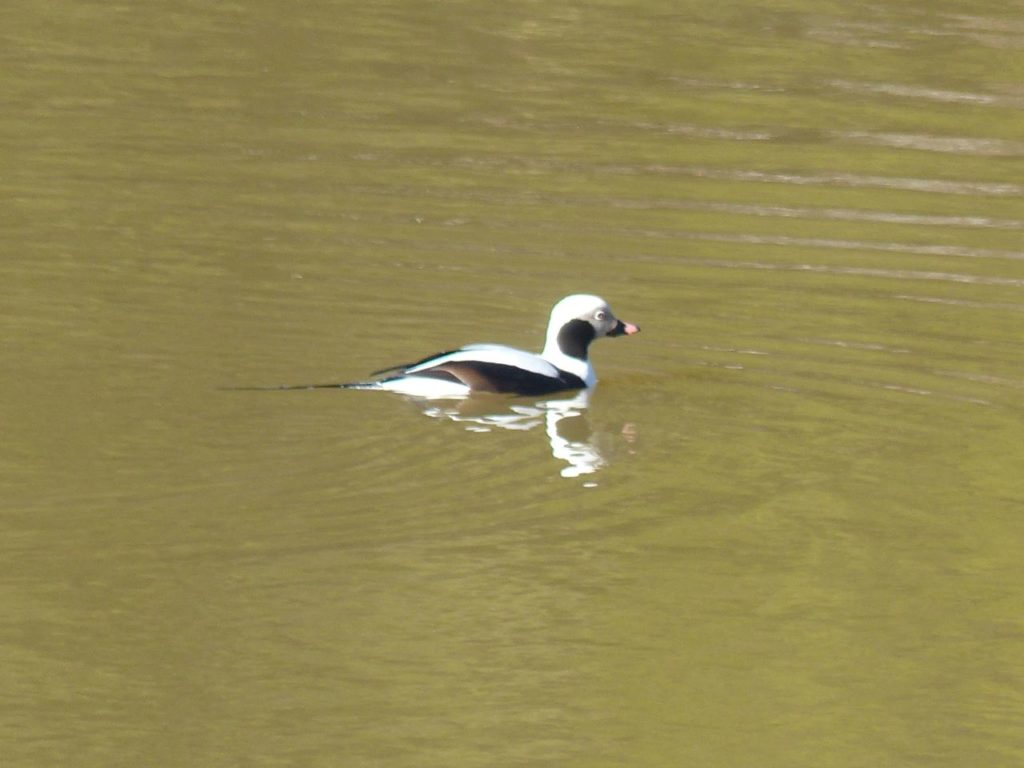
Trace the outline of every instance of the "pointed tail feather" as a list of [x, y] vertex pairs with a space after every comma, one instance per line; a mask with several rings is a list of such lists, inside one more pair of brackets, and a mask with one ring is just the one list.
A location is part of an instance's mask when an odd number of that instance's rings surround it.
[[218, 388], [223, 391], [288, 391], [305, 390], [328, 389], [363, 389], [374, 388], [375, 382], [351, 382], [349, 383], [330, 383], [295, 385], [245, 386], [222, 387]]

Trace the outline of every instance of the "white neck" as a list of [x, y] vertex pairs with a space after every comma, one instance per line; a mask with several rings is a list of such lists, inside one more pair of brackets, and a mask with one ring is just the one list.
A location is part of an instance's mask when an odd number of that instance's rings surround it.
[[558, 345], [558, 334], [561, 329], [561, 325], [552, 324], [548, 329], [546, 342], [541, 357], [562, 370], [577, 376], [582, 379], [587, 387], [592, 387], [596, 382], [596, 376], [589, 360], [582, 360], [565, 354]]

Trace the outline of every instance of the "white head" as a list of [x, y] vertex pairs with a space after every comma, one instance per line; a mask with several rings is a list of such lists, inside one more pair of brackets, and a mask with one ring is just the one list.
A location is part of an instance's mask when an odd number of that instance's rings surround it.
[[640, 331], [637, 326], [618, 320], [607, 303], [598, 296], [575, 293], [562, 299], [554, 305], [551, 313], [542, 357], [561, 369], [579, 376], [590, 386], [597, 381], [587, 356], [589, 345], [594, 339], [607, 336], [631, 335]]

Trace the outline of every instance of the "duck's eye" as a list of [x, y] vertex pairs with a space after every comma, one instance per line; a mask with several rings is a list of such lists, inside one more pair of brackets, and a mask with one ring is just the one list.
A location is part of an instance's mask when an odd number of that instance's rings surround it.
[[595, 314], [595, 318], [600, 321], [603, 321], [606, 317], [607, 316], [605, 311], [603, 310], [598, 310]]

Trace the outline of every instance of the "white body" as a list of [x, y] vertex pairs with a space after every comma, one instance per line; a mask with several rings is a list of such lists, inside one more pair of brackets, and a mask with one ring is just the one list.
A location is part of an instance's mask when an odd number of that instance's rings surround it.
[[[442, 378], [425, 374], [440, 367], [446, 376], [474, 381], [486, 391], [521, 393], [538, 390], [520, 389], [524, 377], [535, 385], [539, 380], [543, 391], [578, 388], [577, 380], [586, 388], [593, 387], [598, 381], [587, 354], [587, 346], [596, 337], [637, 333], [638, 328], [617, 320], [606, 303], [597, 296], [577, 294], [564, 298], [553, 307], [547, 329], [544, 349], [540, 355], [507, 346], [495, 344], [472, 344], [451, 352], [432, 357], [402, 369], [395, 375], [383, 379], [347, 386], [360, 389], [379, 389], [422, 398], [462, 398], [474, 392], [469, 383]], [[492, 375], [495, 365], [516, 369], [511, 377], [501, 369], [490, 381], [481, 383], [467, 372], [472, 365], [478, 365], [477, 374], [481, 369]], [[505, 388], [486, 388], [498, 377], [516, 382]]]

